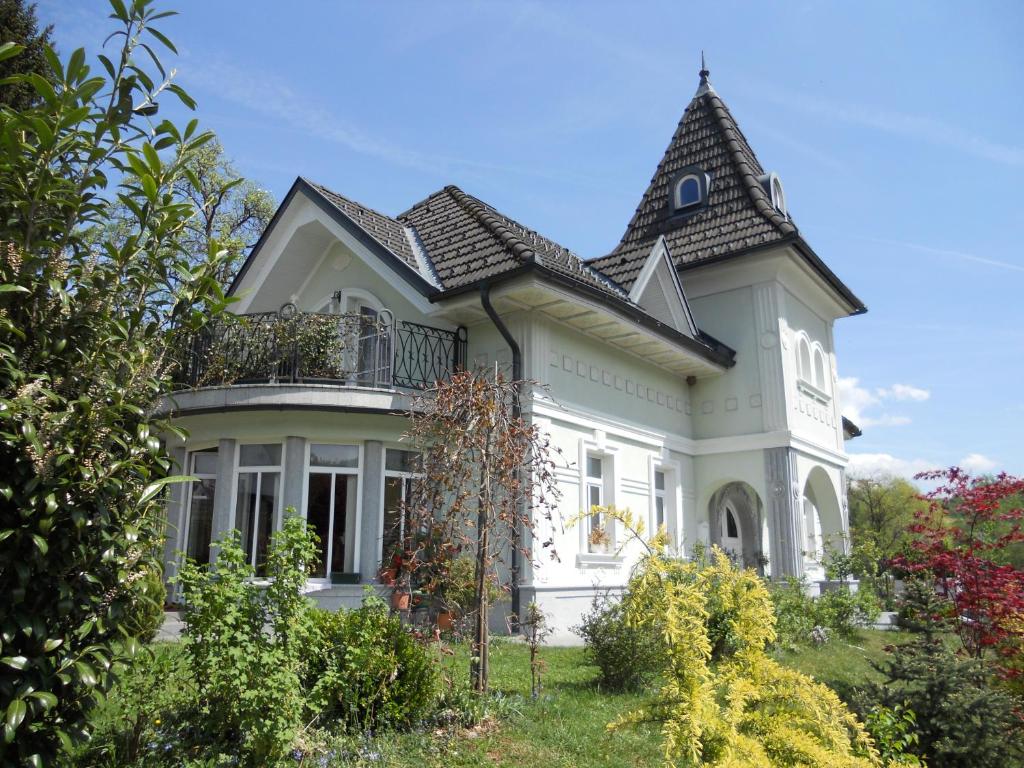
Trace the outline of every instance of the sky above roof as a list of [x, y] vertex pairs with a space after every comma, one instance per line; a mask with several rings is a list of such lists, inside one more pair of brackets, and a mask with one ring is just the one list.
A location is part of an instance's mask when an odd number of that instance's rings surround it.
[[[458, 186], [586, 258], [607, 254], [621, 237], [696, 86], [702, 48], [714, 83], [765, 168], [779, 173], [794, 220], [819, 255], [869, 306], [869, 314], [836, 322], [836, 343], [845, 411], [865, 432], [848, 446], [854, 470], [904, 473], [956, 464], [978, 471], [1024, 472], [1024, 238], [1020, 194], [1024, 163], [1024, 46], [1024, 4], [1012, 0], [964, 5], [926, 2], [657, 3], [362, 3], [181, 0], [163, 5], [182, 12], [160, 26], [178, 45], [177, 80], [198, 100], [200, 121], [217, 132], [239, 169], [281, 198], [299, 174], [393, 216], [448, 183]], [[105, 3], [40, 0], [38, 12], [65, 53], [80, 45], [94, 52], [110, 28]]]

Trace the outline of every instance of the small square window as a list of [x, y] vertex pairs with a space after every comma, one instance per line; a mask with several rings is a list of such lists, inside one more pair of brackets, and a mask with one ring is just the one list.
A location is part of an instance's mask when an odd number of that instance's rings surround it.
[[587, 477], [600, 478], [602, 477], [603, 463], [601, 458], [599, 457], [588, 456], [587, 461]]
[[665, 473], [661, 471], [655, 471], [655, 488], [658, 490], [665, 490]]
[[419, 462], [420, 458], [418, 453], [414, 451], [395, 449], [387, 449], [386, 453], [385, 466], [386, 470], [395, 472], [412, 473], [419, 471]]

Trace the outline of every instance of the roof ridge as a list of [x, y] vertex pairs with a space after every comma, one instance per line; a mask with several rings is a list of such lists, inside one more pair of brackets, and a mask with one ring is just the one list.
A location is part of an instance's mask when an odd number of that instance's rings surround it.
[[727, 142], [727, 146], [732, 155], [742, 182], [758, 212], [784, 234], [792, 234], [797, 232], [797, 228], [788, 217], [780, 213], [770, 201], [764, 189], [743, 153], [740, 141], [749, 145], [722, 99], [712, 89], [696, 98], [707, 97], [717, 124]]
[[506, 247], [518, 259], [522, 261], [536, 261], [536, 251], [507, 227], [498, 214], [481, 201], [466, 193], [454, 185], [448, 185], [443, 189], [460, 207], [472, 216]]

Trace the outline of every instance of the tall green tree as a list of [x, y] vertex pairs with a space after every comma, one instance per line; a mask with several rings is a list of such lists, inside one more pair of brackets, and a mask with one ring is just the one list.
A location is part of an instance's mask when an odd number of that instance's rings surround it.
[[851, 535], [855, 546], [870, 544], [880, 560], [881, 569], [886, 569], [895, 557], [906, 552], [912, 535], [908, 528], [915, 523], [915, 513], [927, 509], [927, 503], [920, 498], [918, 488], [903, 478], [891, 477], [862, 477], [850, 479], [847, 490], [850, 518]]
[[[0, 765], [53, 765], [60, 750], [88, 733], [87, 713], [98, 695], [110, 687], [112, 659], [133, 649], [124, 631], [135, 582], [145, 575], [162, 530], [158, 496], [175, 471], [157, 435], [174, 428], [150, 417], [155, 402], [168, 392], [187, 339], [225, 309], [226, 301], [217, 278], [226, 255], [213, 251], [198, 262], [184, 245], [193, 206], [174, 191], [188, 165], [212, 135], [199, 132], [195, 119], [183, 127], [156, 118], [162, 101], [171, 96], [194, 108], [189, 94], [170, 81], [156, 51], [175, 47], [153, 24], [173, 12], [158, 12], [149, 0], [110, 0], [115, 27], [108, 50], [91, 67], [82, 48], [61, 61], [48, 45], [43, 50], [49, 73], [16, 76], [12, 83], [33, 89], [37, 98], [24, 109], [0, 108], [0, 468]], [[103, 237], [116, 208], [131, 212], [122, 238]], [[10, 61], [26, 51], [22, 45], [2, 43], [0, 60]]]
[[[49, 77], [51, 71], [44, 54], [45, 49], [53, 44], [51, 38], [53, 26], [49, 24], [40, 31], [36, 13], [36, 4], [18, 0], [0, 0], [0, 41], [16, 43], [24, 47], [20, 55], [0, 61], [0, 80], [16, 75], [34, 73], [45, 78]], [[18, 110], [28, 108], [40, 98], [35, 88], [29, 83], [21, 81], [0, 84], [0, 104]]]
[[204, 259], [209, 251], [210, 244], [215, 242], [228, 253], [221, 265], [218, 277], [224, 285], [230, 283], [248, 252], [256, 243], [275, 213], [276, 203], [272, 195], [254, 182], [243, 177], [226, 155], [220, 142], [215, 139], [202, 147], [191, 157], [185, 167], [185, 175], [174, 185], [177, 195], [192, 202], [196, 212], [186, 226], [182, 245], [199, 260]]

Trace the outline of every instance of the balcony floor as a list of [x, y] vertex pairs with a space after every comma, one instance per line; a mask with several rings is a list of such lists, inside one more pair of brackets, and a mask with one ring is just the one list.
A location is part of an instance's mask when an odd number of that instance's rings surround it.
[[411, 410], [413, 397], [410, 393], [397, 390], [362, 387], [339, 384], [288, 383], [284, 384], [246, 384], [210, 387], [179, 391], [165, 398], [157, 408], [157, 415], [210, 413], [249, 410], [322, 410], [364, 413], [402, 413]]

